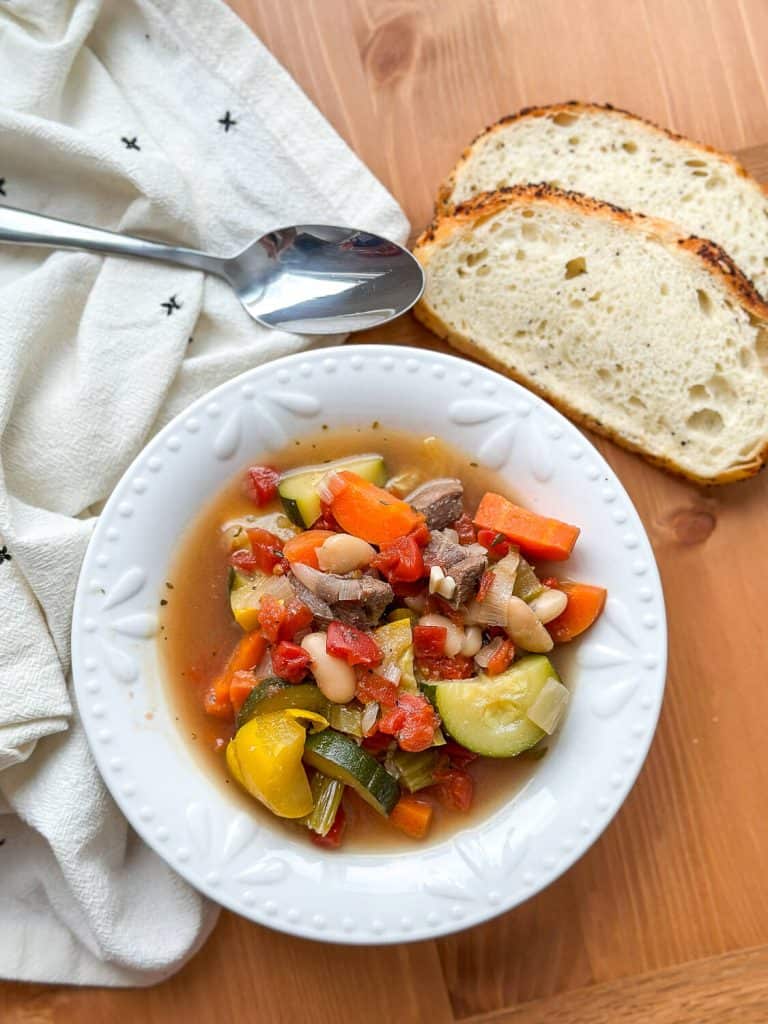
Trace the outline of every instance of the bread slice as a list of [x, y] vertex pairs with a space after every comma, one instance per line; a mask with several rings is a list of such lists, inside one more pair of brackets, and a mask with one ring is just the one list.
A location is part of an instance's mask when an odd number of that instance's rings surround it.
[[490, 127], [472, 143], [440, 190], [437, 212], [446, 212], [477, 193], [528, 182], [545, 182], [561, 188], [591, 195], [619, 206], [679, 223], [686, 232], [715, 241], [728, 252], [764, 297], [768, 297], [768, 191], [755, 181], [733, 158], [665, 130], [624, 111], [595, 104], [572, 102], [525, 110]]
[[702, 483], [723, 483], [755, 474], [768, 456], [768, 307], [725, 252], [709, 241], [681, 235], [674, 224], [632, 213], [584, 196], [536, 184], [479, 195], [433, 223], [417, 242], [414, 252], [427, 273], [426, 290], [414, 313], [424, 324], [459, 349], [516, 378], [580, 422], [669, 469]]

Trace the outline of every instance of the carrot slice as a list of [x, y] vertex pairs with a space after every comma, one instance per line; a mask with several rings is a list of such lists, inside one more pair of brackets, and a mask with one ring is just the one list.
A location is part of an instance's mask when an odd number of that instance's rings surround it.
[[229, 688], [229, 699], [233, 709], [236, 714], [239, 712], [243, 704], [250, 693], [257, 684], [257, 679], [252, 671], [245, 670], [241, 670], [234, 673]]
[[213, 685], [212, 689], [204, 700], [204, 707], [207, 712], [222, 718], [226, 704], [231, 703], [230, 688], [236, 673], [253, 668], [261, 661], [267, 646], [267, 641], [260, 632], [254, 631], [242, 637], [222, 672]]
[[410, 505], [383, 489], [349, 471], [338, 471], [328, 478], [327, 485], [332, 497], [330, 508], [334, 518], [344, 531], [376, 545], [388, 544], [406, 535], [424, 523], [424, 517], [412, 509]]
[[317, 550], [328, 538], [334, 536], [334, 531], [315, 529], [302, 532], [288, 540], [283, 547], [283, 555], [289, 562], [306, 564], [318, 570]]
[[429, 828], [433, 813], [432, 805], [411, 795], [403, 795], [395, 805], [389, 816], [390, 822], [407, 835], [419, 839], [425, 836]]
[[568, 558], [580, 532], [579, 528], [555, 519], [544, 517], [515, 505], [503, 496], [488, 491], [480, 502], [474, 520], [477, 525], [504, 535], [518, 545], [527, 556], [551, 560], [563, 560]]
[[565, 610], [561, 615], [546, 625], [554, 641], [560, 643], [570, 641], [582, 633], [593, 624], [602, 612], [606, 598], [606, 590], [600, 587], [576, 582], [558, 581], [556, 587], [568, 595], [569, 600]]

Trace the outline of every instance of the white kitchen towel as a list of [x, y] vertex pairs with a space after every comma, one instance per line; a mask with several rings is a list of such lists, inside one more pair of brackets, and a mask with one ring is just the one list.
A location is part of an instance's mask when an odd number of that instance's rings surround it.
[[[205, 940], [216, 911], [136, 838], [114, 805], [93, 766], [68, 688], [70, 615], [78, 570], [100, 503], [154, 430], [202, 392], [255, 364], [306, 347], [313, 339], [264, 330], [250, 321], [224, 283], [183, 269], [76, 254], [0, 246], [0, 976], [37, 981], [126, 985], [156, 982], [177, 968]], [[402, 241], [408, 229], [401, 211], [237, 17], [216, 0], [4, 0], [0, 4], [0, 203], [228, 254], [270, 228], [306, 220], [364, 226]]]

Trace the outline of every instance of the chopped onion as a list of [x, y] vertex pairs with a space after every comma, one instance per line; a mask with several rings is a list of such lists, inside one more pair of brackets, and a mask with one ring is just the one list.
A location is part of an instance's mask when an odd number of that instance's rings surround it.
[[330, 480], [337, 475], [337, 471], [332, 470], [322, 476], [315, 486], [315, 490], [319, 497], [322, 504], [327, 505], [332, 502], [334, 495], [330, 487]]
[[401, 674], [401, 669], [393, 662], [383, 665], [377, 670], [379, 675], [391, 682], [395, 685], [399, 685]]
[[366, 705], [362, 713], [361, 724], [364, 736], [369, 734], [377, 722], [379, 711], [379, 705], [376, 701]]
[[513, 586], [515, 581], [520, 562], [519, 549], [513, 548], [505, 556], [496, 563], [494, 570], [497, 575], [510, 578]]
[[494, 655], [495, 655], [502, 645], [503, 641], [503, 637], [496, 637], [481, 648], [474, 658], [475, 663], [482, 669], [486, 669]]
[[567, 706], [569, 699], [569, 692], [566, 687], [554, 678], [549, 678], [526, 713], [528, 719], [540, 728], [546, 733], [551, 735], [557, 727]]
[[288, 580], [285, 576], [273, 576], [267, 580], [263, 588], [263, 594], [268, 594], [279, 600], [288, 600], [294, 596], [294, 592]]
[[260, 680], [265, 679], [273, 674], [273, 670], [271, 652], [267, 647], [264, 654], [256, 666], [252, 669], [255, 678]]

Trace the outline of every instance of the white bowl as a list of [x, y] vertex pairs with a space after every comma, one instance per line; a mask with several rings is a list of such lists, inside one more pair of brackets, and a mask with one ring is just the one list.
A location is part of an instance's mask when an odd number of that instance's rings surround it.
[[[112, 794], [135, 830], [183, 877], [214, 900], [255, 921], [302, 936], [334, 942], [379, 943], [429, 938], [476, 924], [519, 904], [558, 877], [592, 844], [619, 809], [641, 768], [653, 735], [663, 695], [666, 659], [666, 626], [662, 591], [652, 550], [637, 513], [613, 471], [580, 432], [550, 406], [508, 379], [462, 360], [429, 351], [380, 346], [321, 349], [257, 367], [201, 398], [153, 438], [117, 485], [98, 522], [82, 568], [73, 620], [73, 671], [78, 705], [95, 758]], [[373, 419], [418, 433], [434, 433], [505, 476], [530, 507], [581, 525], [582, 531], [568, 574], [609, 588], [605, 614], [579, 644], [569, 679], [573, 699], [559, 737], [524, 788], [489, 818], [469, 823], [443, 842], [378, 854], [327, 852], [253, 819], [203, 767], [179, 732], [158, 656], [158, 604], [180, 531], [239, 468], [326, 422], [331, 426], [368, 424]]]

